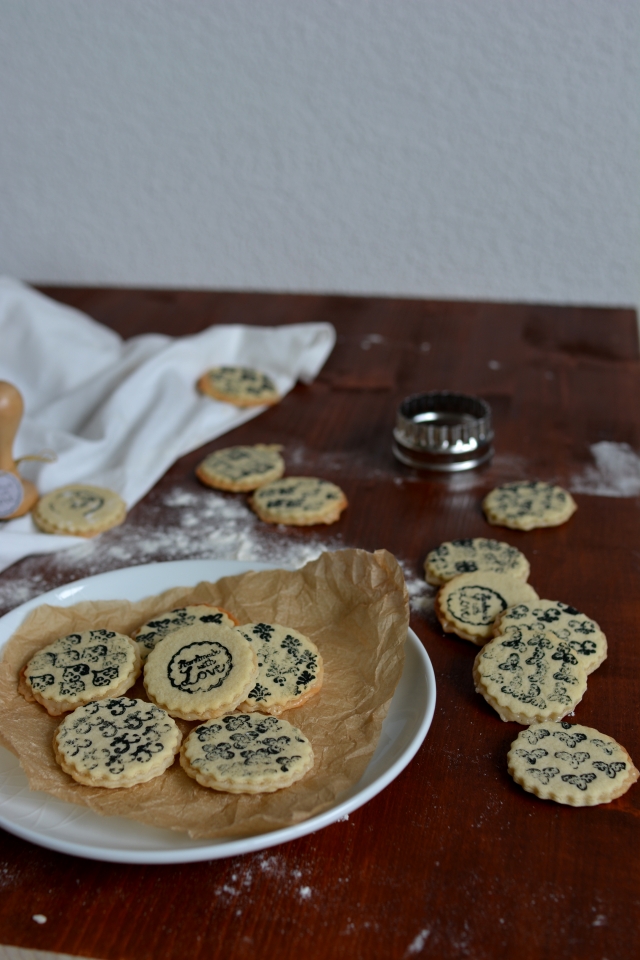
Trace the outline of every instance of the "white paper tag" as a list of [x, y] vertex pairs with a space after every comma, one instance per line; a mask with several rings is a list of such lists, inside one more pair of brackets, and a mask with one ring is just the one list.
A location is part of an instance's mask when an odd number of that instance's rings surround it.
[[23, 488], [19, 479], [13, 474], [6, 471], [0, 471], [0, 518], [8, 517], [18, 509], [23, 499]]

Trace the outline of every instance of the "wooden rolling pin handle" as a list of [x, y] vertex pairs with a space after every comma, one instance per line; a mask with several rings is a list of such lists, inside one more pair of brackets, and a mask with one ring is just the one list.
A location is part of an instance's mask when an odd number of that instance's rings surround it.
[[22, 397], [17, 388], [7, 381], [0, 381], [0, 469], [17, 476], [23, 486], [24, 494], [22, 502], [16, 511], [4, 519], [16, 518], [28, 512], [38, 500], [38, 493], [34, 484], [20, 477], [13, 456], [13, 446], [23, 413], [24, 407]]

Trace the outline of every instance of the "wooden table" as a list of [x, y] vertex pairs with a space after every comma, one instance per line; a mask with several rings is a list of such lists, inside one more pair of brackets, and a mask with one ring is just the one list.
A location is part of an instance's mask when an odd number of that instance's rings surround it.
[[[428, 738], [411, 764], [387, 789], [343, 822], [261, 854], [178, 866], [122, 866], [61, 856], [3, 833], [0, 857], [0, 943], [97, 958], [279, 958], [507, 958], [627, 958], [635, 951], [640, 890], [640, 786], [606, 807], [573, 809], [536, 799], [515, 785], [506, 771], [506, 752], [520, 727], [502, 722], [473, 689], [471, 669], [476, 647], [441, 632], [421, 580], [424, 555], [444, 539], [494, 535], [522, 549], [531, 561], [531, 582], [542, 597], [568, 601], [598, 621], [609, 638], [609, 658], [591, 679], [575, 718], [617, 738], [640, 763], [638, 588], [640, 565], [640, 499], [576, 493], [579, 511], [560, 528], [522, 533], [488, 526], [479, 507], [483, 494], [499, 482], [533, 477], [572, 485], [594, 463], [589, 445], [605, 440], [640, 447], [640, 366], [633, 311], [310, 296], [49, 288], [47, 294], [80, 308], [127, 337], [153, 331], [182, 335], [219, 323], [273, 324], [330, 320], [338, 331], [338, 345], [315, 384], [298, 386], [278, 407], [176, 463], [151, 493], [131, 511], [125, 527], [104, 535], [88, 559], [28, 558], [0, 575], [4, 611], [54, 585], [131, 562], [203, 555], [202, 530], [180, 527], [175, 502], [198, 504], [209, 494], [194, 479], [193, 468], [206, 452], [233, 443], [280, 442], [299, 472], [323, 476], [343, 486], [351, 505], [334, 527], [253, 533], [262, 556], [317, 545], [388, 549], [402, 562], [416, 600], [412, 624], [431, 657], [437, 679], [438, 703]], [[413, 472], [394, 461], [389, 445], [397, 404], [405, 395], [430, 389], [454, 389], [481, 395], [492, 404], [497, 454], [489, 467], [450, 478]], [[143, 552], [122, 554], [124, 532]], [[180, 528], [181, 546], [171, 541]]]

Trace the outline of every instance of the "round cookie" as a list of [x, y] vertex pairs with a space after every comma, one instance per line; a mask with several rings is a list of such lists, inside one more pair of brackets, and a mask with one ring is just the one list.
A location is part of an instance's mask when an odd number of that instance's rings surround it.
[[196, 468], [196, 475], [203, 483], [213, 488], [235, 492], [251, 491], [263, 485], [278, 479], [284, 474], [285, 463], [279, 452], [283, 448], [279, 445], [256, 444], [252, 446], [236, 446], [216, 451], [204, 459]]
[[250, 506], [264, 522], [303, 526], [321, 523], [329, 524], [337, 521], [341, 513], [348, 505], [346, 497], [341, 489], [331, 482], [321, 479], [309, 477], [287, 477], [259, 488], [250, 499]]
[[320, 691], [323, 680], [323, 660], [315, 644], [303, 634], [277, 624], [249, 623], [238, 628], [243, 635], [254, 647], [258, 661], [258, 674], [256, 682], [244, 702], [238, 705], [237, 709], [242, 712], [258, 711], [276, 716], [287, 710], [301, 706]]
[[289, 786], [300, 779], [312, 768], [314, 760], [312, 746], [301, 731], [283, 719], [253, 713], [225, 716], [202, 725], [193, 730], [186, 739], [181, 752], [180, 761], [184, 771], [202, 785], [218, 791], [232, 793], [271, 793]]
[[71, 484], [55, 490], [43, 496], [33, 509], [32, 516], [37, 526], [44, 532], [56, 534], [66, 534], [87, 537], [91, 537], [121, 524], [126, 516], [126, 505], [118, 494], [109, 489], [85, 484]]
[[181, 743], [182, 735], [176, 723], [160, 708], [145, 701], [122, 697], [93, 702], [77, 709], [63, 720], [55, 732], [53, 743], [56, 760], [65, 772], [78, 782], [88, 786], [112, 788], [131, 787], [148, 781], [162, 774], [172, 763]]
[[538, 597], [534, 589], [528, 584], [509, 575], [481, 571], [479, 572], [462, 574], [449, 580], [438, 592], [435, 607], [436, 614], [445, 632], [453, 633], [476, 644], [481, 645], [491, 638], [494, 620], [509, 607], [519, 603], [536, 601]]
[[27, 700], [40, 702], [51, 716], [57, 716], [93, 701], [121, 695], [134, 684], [141, 671], [141, 659], [134, 641], [127, 636], [103, 628], [67, 635], [46, 646], [33, 656], [20, 673], [19, 690]]
[[557, 526], [568, 520], [577, 509], [577, 505], [569, 493], [561, 487], [538, 481], [523, 481], [505, 484], [491, 491], [485, 498], [482, 505], [487, 520], [491, 524], [527, 531], [536, 528]]
[[199, 621], [170, 634], [150, 652], [144, 666], [144, 686], [151, 700], [172, 715], [187, 720], [205, 720], [220, 716], [231, 711], [246, 698], [255, 683], [258, 671], [256, 655], [252, 647], [237, 628]]
[[520, 551], [506, 543], [486, 538], [459, 539], [443, 543], [428, 554], [425, 561], [425, 577], [428, 583], [439, 586], [443, 585], [457, 575], [483, 571], [507, 574], [523, 581], [528, 579], [530, 568], [529, 562]]
[[588, 806], [610, 802], [625, 793], [640, 775], [626, 750], [616, 741], [593, 728], [577, 724], [551, 722], [535, 724], [519, 733], [508, 754], [508, 769], [513, 779], [527, 791], [539, 797], [574, 806]]
[[143, 662], [159, 642], [169, 634], [183, 627], [190, 626], [197, 622], [219, 624], [223, 624], [229, 627], [236, 627], [238, 622], [228, 611], [210, 604], [201, 604], [179, 608], [159, 614], [143, 625], [132, 635], [137, 646]]
[[493, 628], [494, 636], [511, 634], [515, 628], [527, 632], [542, 630], [550, 632], [560, 639], [566, 642], [575, 655], [584, 663], [587, 673], [591, 674], [607, 657], [607, 638], [596, 622], [590, 619], [573, 607], [558, 601], [538, 600], [533, 603], [521, 603], [508, 609], [497, 618]]
[[220, 366], [208, 370], [198, 381], [198, 388], [205, 394], [215, 399], [230, 403], [240, 407], [248, 407], [260, 405], [271, 405], [279, 402], [280, 396], [273, 380], [265, 374], [255, 369], [241, 366]]
[[539, 631], [532, 633], [514, 630], [512, 635], [496, 637], [484, 646], [475, 659], [473, 673], [476, 689], [504, 720], [528, 725], [535, 722], [560, 719], [572, 711], [581, 700], [587, 688], [587, 675], [585, 667], [573, 653], [567, 644], [548, 632]]

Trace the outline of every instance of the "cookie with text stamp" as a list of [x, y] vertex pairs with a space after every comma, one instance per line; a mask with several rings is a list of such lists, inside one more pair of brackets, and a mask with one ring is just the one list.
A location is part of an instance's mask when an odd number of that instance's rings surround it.
[[33, 656], [20, 673], [19, 692], [29, 701], [35, 701], [44, 706], [50, 715], [57, 716], [92, 701], [120, 696], [133, 686], [141, 670], [141, 659], [136, 644], [130, 637], [105, 629], [96, 629], [67, 635], [44, 647]]
[[197, 621], [193, 624], [179, 629], [165, 637], [148, 655], [144, 668], [144, 686], [150, 699], [173, 716], [188, 720], [207, 720], [232, 711], [245, 699], [255, 684], [258, 671], [256, 652], [239, 630], [225, 625]]
[[505, 484], [493, 490], [484, 498], [482, 506], [487, 520], [490, 524], [526, 531], [531, 529], [557, 526], [567, 521], [578, 508], [569, 492], [558, 486], [538, 481], [520, 481]]
[[272, 405], [278, 403], [281, 398], [274, 381], [268, 375], [253, 368], [241, 366], [219, 366], [209, 370], [200, 377], [197, 385], [201, 392], [215, 399], [232, 404], [239, 407], [247, 407], [263, 405]]
[[181, 744], [182, 736], [177, 724], [163, 709], [142, 700], [119, 697], [93, 702], [77, 709], [65, 718], [55, 732], [53, 743], [55, 759], [64, 771], [79, 783], [87, 786], [111, 788], [132, 787], [158, 777], [172, 764]]
[[252, 491], [283, 476], [286, 465], [280, 453], [281, 445], [256, 444], [252, 446], [237, 446], [215, 451], [205, 458], [196, 468], [196, 475], [201, 482], [210, 487], [233, 492]]
[[228, 610], [208, 604], [201, 604], [179, 608], [158, 614], [135, 631], [133, 637], [137, 645], [142, 661], [146, 660], [150, 652], [168, 635], [184, 627], [190, 626], [197, 622], [218, 624], [222, 624], [229, 627], [236, 627], [238, 622]]
[[299, 780], [313, 767], [314, 759], [312, 747], [309, 741], [299, 729], [283, 719], [258, 713], [236, 713], [209, 722], [194, 729], [185, 740], [181, 752], [180, 761], [185, 772], [203, 786], [219, 791], [237, 794], [271, 793], [290, 786]]
[[109, 489], [86, 484], [71, 484], [55, 490], [43, 496], [34, 507], [32, 514], [35, 524], [45, 533], [91, 537], [121, 524], [126, 516], [126, 505], [118, 494]]
[[534, 589], [527, 583], [509, 575], [484, 571], [461, 574], [448, 581], [439, 591], [436, 599], [435, 610], [444, 632], [453, 633], [476, 644], [481, 645], [491, 638], [494, 620], [509, 607], [519, 603], [537, 601], [538, 596]]
[[611, 738], [590, 727], [564, 722], [536, 723], [519, 733], [508, 754], [508, 769], [511, 776], [524, 790], [542, 798], [573, 806], [588, 806], [607, 803], [621, 796], [637, 781], [640, 774], [624, 747]]
[[592, 673], [607, 657], [607, 638], [596, 622], [590, 619], [573, 607], [558, 601], [538, 600], [533, 603], [521, 603], [508, 609], [497, 618], [493, 626], [494, 636], [509, 635], [515, 630], [534, 632], [539, 630], [548, 631], [566, 643], [576, 656], [585, 666], [588, 675]]
[[243, 713], [257, 711], [277, 716], [287, 710], [301, 706], [320, 691], [323, 680], [323, 661], [318, 649], [311, 640], [299, 632], [277, 624], [249, 623], [238, 627], [242, 634], [254, 647], [258, 661], [258, 675], [254, 686], [243, 703], [236, 708]]
[[475, 659], [473, 670], [476, 691], [494, 708], [503, 721], [511, 721], [527, 725], [562, 718], [573, 711], [587, 690], [587, 674], [585, 666], [572, 651], [568, 644], [549, 632], [538, 631], [532, 632], [515, 630], [508, 635], [496, 637], [484, 646]]
[[521, 552], [507, 543], [485, 538], [459, 539], [443, 543], [428, 554], [424, 563], [425, 577], [428, 583], [440, 586], [462, 573], [487, 572], [506, 574], [523, 581], [528, 579], [530, 568], [529, 562]]
[[329, 524], [336, 522], [348, 504], [346, 496], [338, 486], [326, 480], [310, 477], [285, 477], [257, 489], [249, 501], [252, 508], [262, 520], [269, 523], [302, 526], [324, 523]]

